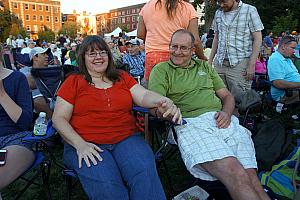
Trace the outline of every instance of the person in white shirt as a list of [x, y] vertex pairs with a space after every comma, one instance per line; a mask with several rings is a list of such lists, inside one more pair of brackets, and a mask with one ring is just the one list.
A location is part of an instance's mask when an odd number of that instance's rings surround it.
[[31, 50], [35, 47], [36, 43], [31, 39], [29, 40], [28, 41], [28, 45], [25, 49], [24, 47], [21, 51], [21, 54], [29, 54]]

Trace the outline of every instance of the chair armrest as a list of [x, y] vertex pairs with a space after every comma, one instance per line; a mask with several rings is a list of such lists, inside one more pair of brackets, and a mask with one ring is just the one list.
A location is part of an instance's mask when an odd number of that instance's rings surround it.
[[[52, 120], [49, 120], [47, 126], [46, 134], [42, 136], [36, 136], [32, 134], [27, 134], [23, 139], [23, 141], [36, 141], [36, 142], [47, 139], [54, 135], [57, 131], [54, 128], [52, 124]], [[29, 133], [31, 133], [30, 131]]]

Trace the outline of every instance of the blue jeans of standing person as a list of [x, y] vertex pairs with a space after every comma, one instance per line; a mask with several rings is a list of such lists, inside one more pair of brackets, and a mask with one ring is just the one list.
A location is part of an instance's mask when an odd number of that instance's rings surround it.
[[96, 200], [129, 200], [164, 200], [166, 199], [156, 168], [154, 156], [152, 151], [148, 144], [147, 145], [140, 134], [135, 134], [114, 145], [98, 145], [104, 152], [100, 153], [100, 156], [104, 159], [95, 166], [93, 165], [89, 168], [87, 167], [85, 162], [83, 160], [82, 168], [79, 169], [78, 158], [75, 148], [65, 143], [64, 154], [64, 158], [66, 165], [75, 170], [77, 173], [81, 183], [89, 199]]

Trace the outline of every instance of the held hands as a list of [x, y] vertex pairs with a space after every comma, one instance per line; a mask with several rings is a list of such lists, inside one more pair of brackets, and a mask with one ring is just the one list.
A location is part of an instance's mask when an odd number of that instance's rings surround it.
[[167, 98], [162, 98], [157, 104], [158, 109], [160, 113], [161, 113], [163, 118], [167, 118], [172, 119], [173, 122], [178, 124], [182, 124], [182, 116], [180, 110], [171, 100]]
[[79, 167], [80, 169], [82, 166], [82, 160], [83, 158], [85, 162], [87, 166], [87, 167], [91, 167], [91, 165], [90, 161], [92, 161], [93, 165], [97, 165], [97, 161], [96, 159], [97, 157], [98, 161], [102, 161], [103, 160], [99, 153], [104, 151], [96, 145], [92, 143], [86, 142], [84, 140], [84, 142], [80, 144], [80, 146], [76, 148], [78, 157]]
[[220, 111], [216, 113], [215, 116], [216, 124], [218, 128], [226, 128], [230, 125], [231, 121], [231, 118], [228, 113], [227, 113], [223, 111]]

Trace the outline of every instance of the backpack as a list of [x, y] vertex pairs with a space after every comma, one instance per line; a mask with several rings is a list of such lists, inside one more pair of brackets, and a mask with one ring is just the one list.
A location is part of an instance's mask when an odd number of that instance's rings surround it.
[[271, 120], [266, 121], [258, 131], [253, 140], [256, 152], [256, 157], [259, 171], [267, 171], [271, 170], [273, 165], [278, 161], [284, 157], [290, 144], [292, 140], [292, 135], [286, 133], [285, 128], [279, 121]]
[[277, 164], [273, 166], [271, 170], [266, 172], [264, 171], [259, 174], [259, 179], [269, 195], [274, 198], [279, 199], [290, 199], [299, 200], [299, 190], [294, 183], [300, 181], [300, 175], [299, 177], [300, 168], [299, 164], [300, 158], [300, 140], [298, 140], [298, 144], [286, 159], [283, 160]]

